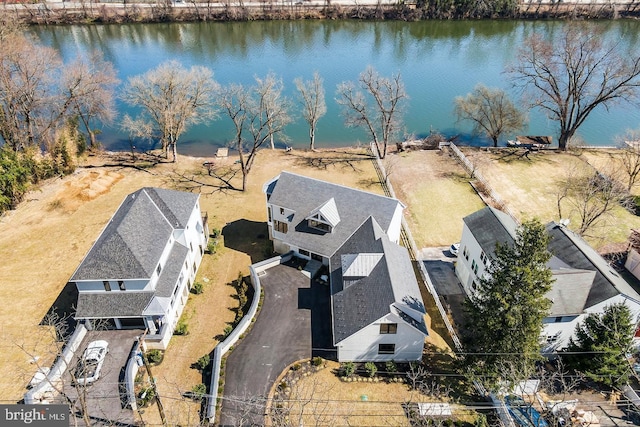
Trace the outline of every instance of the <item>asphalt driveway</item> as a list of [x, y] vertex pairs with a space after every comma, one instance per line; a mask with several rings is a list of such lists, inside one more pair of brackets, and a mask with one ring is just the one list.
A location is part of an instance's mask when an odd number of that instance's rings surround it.
[[[136, 337], [142, 335], [144, 331], [140, 330], [104, 330], [102, 331], [88, 331], [75, 355], [71, 362], [70, 369], [75, 369], [79, 359], [89, 343], [95, 340], [106, 340], [109, 344], [109, 351], [106, 356], [101, 370], [100, 377], [96, 382], [86, 387], [73, 385], [70, 371], [66, 371], [63, 378], [65, 393], [72, 399], [77, 398], [78, 394], [86, 391], [87, 412], [96, 425], [131, 425], [135, 420], [131, 409], [123, 408], [123, 395], [119, 387], [124, 378], [124, 370], [130, 352], [134, 344]], [[79, 426], [83, 424], [81, 419], [78, 419]]]
[[328, 286], [310, 280], [294, 267], [279, 265], [268, 270], [260, 278], [264, 293], [263, 306], [250, 332], [230, 354], [227, 359], [225, 371], [225, 382], [220, 424], [224, 426], [247, 425], [264, 425], [265, 402], [268, 392], [280, 373], [289, 365], [298, 360], [318, 355], [327, 356], [331, 351], [330, 295]]

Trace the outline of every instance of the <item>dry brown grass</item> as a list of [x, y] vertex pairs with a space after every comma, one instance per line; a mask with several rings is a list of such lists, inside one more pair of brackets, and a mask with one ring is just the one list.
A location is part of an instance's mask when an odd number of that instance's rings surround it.
[[431, 151], [419, 151], [389, 155], [384, 166], [390, 169], [390, 179], [396, 192], [396, 196], [407, 205], [407, 217], [414, 239], [419, 247], [444, 246], [459, 241], [462, 231], [462, 217], [481, 209], [484, 205], [469, 183], [469, 177], [455, 159], [445, 152], [435, 150]]
[[[295, 382], [287, 378], [288, 399], [300, 401], [291, 405], [290, 421], [295, 424], [301, 419], [305, 425], [360, 426], [409, 426], [410, 424], [403, 408], [404, 403], [434, 402], [440, 401], [412, 389], [403, 382], [346, 382], [338, 378], [335, 373], [339, 367], [339, 363], [327, 361], [325, 368], [308, 376], [304, 376]], [[458, 418], [466, 418], [468, 411], [453, 406], [454, 415]]]
[[[36, 369], [26, 352], [40, 357], [39, 364], [48, 365], [54, 359], [50, 331], [38, 325], [61, 293], [67, 281], [126, 195], [144, 186], [163, 186], [169, 188], [176, 186], [175, 171], [189, 176], [202, 169], [203, 159], [181, 157], [178, 164], [161, 164], [147, 171], [126, 167], [80, 169], [71, 176], [46, 182], [39, 189], [28, 194], [26, 200], [18, 208], [0, 218], [0, 297], [3, 302], [0, 312], [2, 350], [0, 354], [0, 400], [8, 402], [21, 400], [25, 387]], [[266, 216], [262, 184], [282, 171], [286, 170], [349, 186], [382, 192], [371, 185], [376, 176], [371, 161], [335, 162], [316, 167], [303, 158], [308, 153], [263, 150], [258, 156], [246, 192], [218, 191], [201, 197], [201, 208], [209, 213], [211, 229], [229, 226], [234, 241], [224, 247], [214, 256], [206, 256], [196, 278], [205, 284], [205, 294], [190, 297], [184, 313], [191, 334], [172, 339], [163, 363], [154, 369], [165, 408], [172, 424], [188, 423], [197, 418], [197, 405], [173, 399], [202, 381], [200, 374], [189, 367], [199, 357], [211, 351], [217, 342], [215, 338], [235, 316], [231, 309], [238, 304], [232, 297], [233, 289], [227, 285], [242, 271], [246, 275], [250, 263], [260, 257], [267, 243], [265, 222]], [[329, 156], [362, 157], [350, 150], [334, 150]], [[104, 158], [90, 158], [89, 163], [100, 164], [112, 161]], [[144, 413], [152, 422], [157, 413], [151, 408]]]
[[[584, 163], [588, 160], [592, 166], [606, 170], [605, 165], [611, 159], [607, 151], [596, 150], [584, 151], [580, 153], [566, 153], [551, 151], [531, 152], [528, 157], [522, 156], [523, 150], [497, 150], [489, 151], [467, 147], [463, 147], [464, 154], [477, 164], [479, 170], [492, 187], [521, 221], [536, 217], [544, 223], [559, 219], [557, 207], [557, 193], [558, 183], [564, 181], [569, 170], [589, 167]], [[620, 207], [615, 209], [612, 216], [606, 218], [601, 225], [589, 231], [589, 236], [585, 239], [597, 249], [613, 244], [620, 244], [626, 242], [630, 228], [640, 227], [640, 218]], [[575, 213], [569, 212], [567, 205], [563, 205], [563, 215], [571, 220], [569, 228], [577, 227], [579, 220]]]

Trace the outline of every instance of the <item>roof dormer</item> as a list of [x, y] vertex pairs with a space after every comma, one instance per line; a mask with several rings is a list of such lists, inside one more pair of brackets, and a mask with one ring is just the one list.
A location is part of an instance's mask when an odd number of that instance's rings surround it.
[[340, 222], [340, 218], [334, 198], [332, 198], [327, 201], [312, 211], [306, 218], [309, 227], [330, 233], [336, 225]]

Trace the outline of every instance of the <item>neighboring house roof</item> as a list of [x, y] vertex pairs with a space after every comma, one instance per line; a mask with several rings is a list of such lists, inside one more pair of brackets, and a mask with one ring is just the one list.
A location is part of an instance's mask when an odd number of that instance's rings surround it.
[[70, 281], [93, 280], [148, 279], [153, 275], [166, 244], [175, 229], [180, 229], [185, 227], [198, 200], [198, 195], [177, 191], [146, 187], [128, 195], [105, 228], [70, 280]]
[[517, 224], [510, 216], [492, 207], [486, 207], [463, 218], [463, 220], [484, 252], [491, 257], [495, 256], [496, 243], [510, 245], [514, 245], [514, 238], [516, 234]]
[[584, 312], [585, 307], [588, 307], [587, 302], [591, 287], [589, 284], [593, 283], [595, 275], [594, 271], [565, 268], [561, 269], [552, 269], [554, 280], [551, 290], [547, 293], [546, 297], [552, 301], [552, 305], [550, 309], [549, 316], [564, 316], [577, 315]]
[[[640, 302], [640, 295], [620, 276], [608, 264], [594, 249], [579, 236], [560, 224], [551, 222], [545, 226], [551, 238], [548, 247], [552, 255], [547, 265], [551, 270], [555, 280], [550, 291], [546, 296], [553, 302], [549, 316], [575, 315], [582, 313], [588, 308], [621, 294]], [[513, 245], [516, 234], [517, 224], [511, 217], [491, 207], [487, 207], [464, 218], [465, 223], [485, 253], [494, 256], [496, 242]]]
[[[369, 216], [373, 216], [383, 231], [387, 232], [398, 207], [404, 208], [401, 202], [395, 199], [287, 172], [282, 172], [279, 176], [266, 184], [263, 191], [267, 194], [269, 203], [293, 211], [286, 236], [286, 242], [324, 256], [330, 257]], [[334, 225], [331, 232], [326, 232], [307, 226], [307, 218], [314, 212], [322, 212], [326, 219]]]
[[332, 256], [330, 260], [334, 345], [340, 342], [389, 313], [394, 313], [426, 335], [427, 329], [423, 319], [417, 321], [402, 310], [402, 305], [406, 305], [420, 313], [426, 313], [410, 259], [406, 249], [390, 241], [382, 228], [373, 217], [369, 216]]
[[549, 251], [568, 264], [571, 268], [592, 271], [596, 273], [586, 303], [585, 307], [591, 307], [618, 295], [622, 294], [640, 303], [640, 295], [617, 273], [609, 265], [593, 248], [578, 235], [559, 224], [552, 222], [545, 227], [551, 236]]
[[140, 317], [144, 310], [154, 297], [153, 292], [112, 291], [110, 292], [79, 292], [75, 316], [77, 319], [98, 318], [129, 317]]

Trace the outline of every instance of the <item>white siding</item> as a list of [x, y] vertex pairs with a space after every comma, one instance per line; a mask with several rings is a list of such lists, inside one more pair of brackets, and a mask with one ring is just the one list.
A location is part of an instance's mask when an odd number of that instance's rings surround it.
[[[79, 292], [88, 292], [105, 291], [105, 289], [103, 281], [79, 281], [75, 283], [77, 288]], [[124, 280], [126, 290], [136, 290], [134, 291], [148, 290], [149, 281], [145, 279], [139, 280]], [[112, 291], [120, 291], [117, 279], [109, 281]]]
[[[479, 282], [478, 277], [482, 277], [486, 268], [480, 258], [482, 250], [479, 244], [465, 223], [463, 230], [459, 252], [456, 263], [456, 273], [467, 295], [471, 295], [473, 291], [472, 285], [474, 281]], [[473, 272], [472, 266], [474, 261], [477, 265], [477, 274]], [[465, 258], [465, 252], [467, 255]]]
[[401, 226], [403, 210], [403, 206], [399, 203], [398, 204], [395, 211], [386, 234], [387, 234], [390, 240], [395, 243], [398, 243], [400, 238]]
[[[424, 345], [425, 336], [419, 331], [402, 321], [399, 317], [389, 314], [388, 316], [364, 328], [337, 344], [338, 356], [339, 362], [348, 361], [364, 362], [369, 361], [413, 361], [421, 359]], [[380, 323], [397, 323], [397, 334], [380, 334]], [[395, 354], [378, 354], [378, 348], [379, 344], [395, 344]]]
[[635, 249], [631, 248], [628, 253], [626, 262], [625, 263], [625, 268], [637, 278], [640, 279], [640, 255]]

